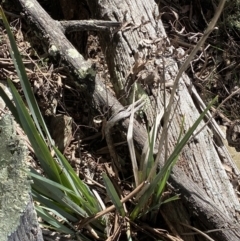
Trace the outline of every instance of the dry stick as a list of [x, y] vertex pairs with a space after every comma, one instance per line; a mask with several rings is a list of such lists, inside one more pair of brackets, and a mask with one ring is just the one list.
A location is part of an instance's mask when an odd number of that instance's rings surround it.
[[[43, 73], [40, 68], [38, 64], [36, 64], [36, 60], [35, 62], [31, 57], [30, 54], [26, 54], [30, 60], [33, 65], [34, 63], [34, 65], [37, 69], [42, 75], [43, 77], [47, 82], [48, 83], [52, 86], [50, 87], [53, 87], [53, 85], [50, 80], [45, 76], [47, 75]], [[35, 73], [37, 73], [36, 71]]]
[[[239, 229], [240, 228], [236, 226], [236, 227], [229, 228], [225, 228], [213, 229], [206, 231], [204, 231], [205, 234], [209, 234], [210, 233], [222, 231], [227, 230]], [[190, 232], [186, 233], [182, 233], [180, 234], [186, 236], [193, 235], [197, 234], [197, 232], [188, 233]], [[182, 224], [181, 222], [180, 224]]]
[[169, 103], [166, 110], [164, 121], [163, 131], [159, 142], [159, 146], [158, 153], [156, 159], [156, 161], [150, 172], [147, 180], [149, 181], [154, 173], [154, 169], [155, 171], [159, 163], [165, 137], [168, 129], [167, 128], [173, 102], [176, 91], [177, 90], [179, 81], [184, 71], [186, 70], [194, 56], [204, 43], [208, 37], [211, 32], [213, 31], [216, 24], [222, 12], [226, 0], [221, 0], [218, 7], [212, 20], [209, 24], [205, 32], [201, 38], [184, 63], [179, 70], [179, 71], [175, 79], [170, 98]]
[[[212, 115], [210, 111], [207, 111], [206, 116], [204, 116], [208, 119], [206, 120], [210, 120], [210, 128], [222, 138], [225, 139], [225, 137], [222, 130], [220, 128], [214, 119], [212, 119]], [[206, 106], [200, 97], [199, 97], [195, 88], [192, 88], [191, 90], [191, 94], [195, 102], [197, 102], [201, 111], [205, 111], [203, 110], [206, 109]]]
[[[82, 228], [93, 221], [110, 212], [114, 210], [115, 210], [115, 205], [113, 205], [109, 207], [93, 216], [85, 219], [82, 223], [79, 224], [78, 228], [80, 229]], [[148, 182], [142, 182], [141, 184], [125, 197], [120, 200], [121, 202], [122, 203], [128, 202], [127, 201], [135, 196], [147, 183]]]
[[189, 141], [189, 142], [195, 138], [209, 123], [215, 116], [216, 115], [218, 110], [222, 107], [222, 105], [232, 97], [235, 95], [240, 93], [240, 88], [237, 89], [237, 90], [232, 93], [226, 98], [224, 100], [215, 110], [215, 112], [213, 114], [203, 126], [199, 131], [195, 133]]
[[209, 237], [206, 233], [203, 232], [198, 229], [191, 226], [183, 223], [181, 221], [180, 224], [191, 229], [195, 231], [199, 234], [206, 238], [206, 239], [210, 241], [215, 241], [213, 239]]

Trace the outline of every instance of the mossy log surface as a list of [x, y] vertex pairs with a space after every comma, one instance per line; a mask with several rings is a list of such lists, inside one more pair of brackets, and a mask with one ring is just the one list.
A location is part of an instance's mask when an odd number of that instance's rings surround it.
[[26, 163], [27, 152], [23, 142], [16, 136], [13, 119], [10, 115], [5, 115], [0, 121], [0, 241], [43, 241], [42, 233], [37, 220], [36, 214], [31, 196], [30, 182], [27, 175], [27, 171], [28, 169]]

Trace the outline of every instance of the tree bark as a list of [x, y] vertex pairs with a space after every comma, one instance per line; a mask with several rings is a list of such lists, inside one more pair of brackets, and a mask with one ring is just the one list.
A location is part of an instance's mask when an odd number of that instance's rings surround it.
[[43, 241], [42, 233], [37, 220], [36, 214], [31, 196], [30, 184], [27, 175], [27, 168], [26, 163], [27, 151], [23, 144], [18, 138], [15, 133], [13, 119], [9, 115], [5, 115], [0, 121], [0, 127], [1, 131], [0, 136], [0, 151], [1, 155], [0, 168], [0, 204], [1, 202], [0, 215], [1, 219], [0, 224], [0, 239], [5, 241], [16, 241], [20, 240], [31, 241]]
[[[171, 175], [170, 181], [177, 193], [181, 194], [181, 200], [162, 206], [162, 211], [166, 213], [170, 223], [174, 226], [179, 234], [185, 233], [189, 231], [186, 227], [179, 225], [180, 222], [197, 227], [202, 230], [219, 229], [208, 235], [217, 240], [240, 240], [239, 214], [240, 208], [238, 197], [231, 181], [238, 177], [239, 173], [217, 133], [213, 133], [207, 126], [196, 138], [185, 147]], [[95, 0], [89, 0], [88, 4], [94, 18], [101, 20], [120, 21], [124, 24], [118, 31], [110, 30], [101, 34], [101, 45], [106, 58], [111, 78], [117, 97], [121, 97], [131, 86], [132, 75], [131, 70], [136, 60], [133, 56], [138, 52], [147, 55], [148, 49], [154, 46], [162, 52], [162, 57], [151, 55], [151, 60], [160, 66], [158, 70], [164, 78], [160, 80], [173, 80], [178, 70], [177, 60], [171, 55], [167, 55], [163, 50], [170, 51], [171, 47], [162, 46], [169, 44], [159, 15], [157, 6], [153, 0], [146, 1], [142, 0], [128, 0], [124, 1], [114, 0], [99, 1]], [[26, 16], [42, 34], [49, 47], [49, 51], [54, 55], [59, 55], [78, 77], [79, 81], [78, 85], [89, 99], [93, 102], [95, 109], [100, 110], [105, 106], [109, 106], [113, 113], [118, 111], [122, 106], [104, 87], [100, 76], [93, 73], [90, 61], [85, 61], [80, 54], [75, 53], [73, 46], [66, 39], [61, 29], [61, 25], [50, 18], [35, 0], [19, 0]], [[186, 116], [185, 121], [184, 131], [191, 127], [199, 115], [197, 104], [193, 99], [187, 87], [190, 83], [189, 77], [184, 74], [181, 79], [176, 103], [175, 114], [169, 129], [169, 153], [174, 149], [180, 130], [182, 116]], [[155, 88], [150, 88], [150, 106], [149, 123], [154, 117], [154, 111], [157, 102], [159, 109], [163, 108], [162, 92], [158, 93]], [[138, 148], [141, 149], [147, 139], [146, 130], [135, 120], [134, 129], [134, 139]], [[184, 236], [184, 240], [198, 240], [193, 236]], [[125, 120], [122, 124], [126, 131], [129, 120]], [[131, 99], [131, 94], [122, 104], [128, 104]], [[166, 63], [165, 67], [161, 66], [162, 59]], [[199, 129], [205, 124], [201, 122]], [[144, 89], [144, 83], [140, 87]], [[150, 84], [154, 86], [153, 80]]]
[[[217, 133], [213, 133], [211, 129], [207, 127], [199, 134], [194, 142], [190, 142], [184, 149], [171, 175], [171, 183], [181, 195], [181, 201], [163, 206], [163, 210], [172, 224], [179, 233], [187, 232], [185, 228], [175, 224], [181, 222], [198, 227], [202, 230], [217, 229], [223, 229], [209, 235], [218, 240], [239, 240], [240, 236], [239, 225], [239, 200], [231, 181], [239, 176], [239, 171], [231, 159]], [[122, 96], [128, 84], [127, 81], [129, 73], [129, 67], [133, 66], [135, 62], [133, 54], [137, 51], [147, 54], [149, 53], [149, 48], [158, 48], [163, 52], [161, 57], [156, 56], [151, 59], [152, 62], [161, 63], [161, 59], [164, 59], [165, 65], [165, 73], [162, 66], [164, 78], [173, 80], [178, 70], [177, 59], [172, 56], [168, 56], [161, 50], [165, 47], [157, 44], [159, 40], [166, 38], [166, 34], [159, 16], [158, 7], [153, 0], [147, 1], [141, 1], [129, 0], [123, 1], [113, 0], [97, 1], [92, 0], [88, 1], [89, 7], [93, 14], [93, 18], [100, 19], [123, 22], [123, 26], [128, 26], [114, 33], [109, 31], [100, 33], [103, 52], [106, 53], [106, 58], [115, 92], [118, 98]], [[191, 95], [193, 90], [196, 95], [197, 93], [194, 87], [189, 94], [188, 86], [190, 86], [190, 79], [184, 74], [181, 80], [178, 93], [178, 102], [173, 119], [172, 123], [169, 129], [169, 147], [172, 151], [180, 132], [180, 129], [182, 116], [186, 116], [186, 121], [185, 128], [188, 129], [194, 122], [199, 115], [197, 104]], [[145, 48], [141, 45], [142, 42], [150, 43], [155, 46]], [[183, 240], [195, 240], [194, 237], [189, 237], [185, 236]], [[163, 109], [163, 98], [157, 98], [161, 104]], [[198, 130], [204, 125], [203, 121], [199, 126]], [[155, 100], [152, 103], [153, 110], [155, 107]], [[229, 167], [231, 172], [226, 172]]]

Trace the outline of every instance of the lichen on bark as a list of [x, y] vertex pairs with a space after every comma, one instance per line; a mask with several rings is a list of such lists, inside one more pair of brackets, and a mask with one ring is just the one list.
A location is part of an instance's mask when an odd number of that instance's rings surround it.
[[7, 240], [7, 237], [16, 230], [20, 222], [20, 218], [26, 207], [26, 206], [30, 199], [30, 184], [27, 176], [26, 155], [27, 153], [26, 148], [21, 140], [17, 137], [15, 132], [13, 120], [10, 115], [5, 115], [0, 121], [0, 188], [0, 234], [1, 240]]

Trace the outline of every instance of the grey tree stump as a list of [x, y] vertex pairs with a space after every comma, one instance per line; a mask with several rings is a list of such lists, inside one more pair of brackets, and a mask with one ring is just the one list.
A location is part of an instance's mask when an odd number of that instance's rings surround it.
[[34, 205], [31, 196], [30, 180], [29, 180], [26, 172], [28, 169], [26, 163], [27, 152], [23, 142], [16, 136], [13, 120], [10, 115], [5, 115], [0, 121], [0, 241], [43, 241], [42, 232], [39, 226], [34, 208]]

